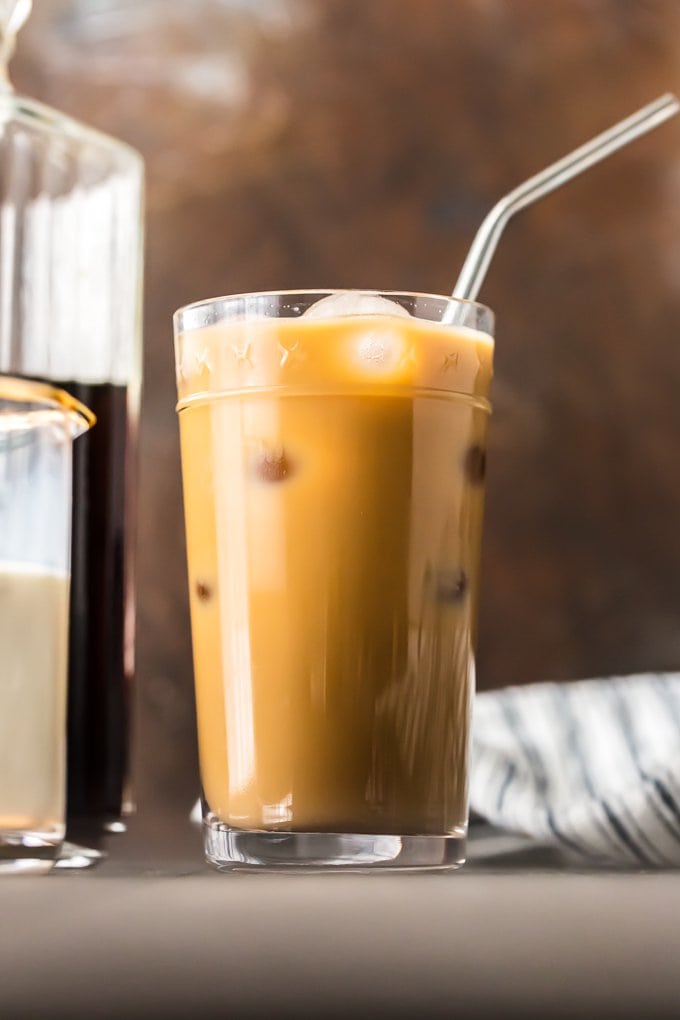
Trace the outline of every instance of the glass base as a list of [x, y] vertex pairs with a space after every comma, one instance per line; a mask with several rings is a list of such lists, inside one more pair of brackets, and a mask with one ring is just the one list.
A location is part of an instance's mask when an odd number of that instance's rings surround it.
[[385, 870], [451, 870], [460, 867], [465, 861], [465, 834], [440, 836], [426, 835], [387, 835], [250, 831], [234, 829], [209, 816], [203, 823], [205, 856], [208, 862], [219, 870], [342, 870], [346, 871]]
[[71, 842], [64, 842], [61, 848], [59, 856], [54, 865], [56, 870], [83, 870], [91, 868], [107, 857], [105, 852], [89, 846], [84, 846]]
[[35, 832], [0, 832], [0, 874], [43, 874], [49, 872], [53, 867], [61, 848], [62, 840], [58, 835], [53, 838], [49, 834]]
[[127, 824], [111, 816], [104, 817], [67, 819], [66, 838], [54, 868], [61, 870], [82, 870], [91, 868], [109, 856], [106, 847], [108, 835], [127, 831]]

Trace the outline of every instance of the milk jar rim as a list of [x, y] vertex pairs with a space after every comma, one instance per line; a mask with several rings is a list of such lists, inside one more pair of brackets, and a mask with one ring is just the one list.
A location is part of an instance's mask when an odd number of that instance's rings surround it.
[[46, 383], [12, 376], [0, 376], [0, 401], [6, 401], [16, 405], [16, 416], [23, 421], [30, 422], [35, 414], [40, 415], [50, 411], [58, 413], [70, 426], [70, 430], [73, 437], [91, 429], [96, 424], [96, 417], [91, 410], [64, 390]]
[[[494, 342], [495, 315], [488, 306], [476, 301], [420, 291], [355, 288], [299, 288], [245, 292], [217, 296], [196, 301], [180, 307], [172, 315], [176, 335], [188, 332], [229, 319], [253, 320], [263, 318], [301, 317], [311, 305], [325, 297], [347, 295], [386, 298], [406, 308], [405, 301], [413, 305], [412, 310], [407, 309], [414, 318], [436, 324], [441, 322], [445, 312], [452, 307], [463, 309], [463, 325]], [[430, 311], [439, 312], [433, 316], [425, 314], [431, 302], [433, 306]], [[284, 309], [291, 313], [288, 317], [282, 314]], [[282, 304], [273, 299], [285, 299]], [[305, 303], [305, 298], [313, 299]]]

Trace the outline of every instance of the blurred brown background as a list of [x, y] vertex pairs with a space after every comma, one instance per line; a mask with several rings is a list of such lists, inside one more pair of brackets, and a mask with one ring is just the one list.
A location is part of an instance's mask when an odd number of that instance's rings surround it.
[[[188, 300], [251, 289], [337, 286], [449, 291], [479, 222], [496, 199], [524, 178], [666, 90], [680, 92], [680, 2], [674, 0], [79, 0], [34, 0], [35, 12], [20, 40], [12, 71], [16, 87], [139, 147], [148, 165], [148, 230], [145, 330], [145, 390], [141, 432], [136, 782], [140, 807], [186, 809], [197, 793], [190, 648], [171, 337], [171, 312]], [[478, 675], [480, 687], [680, 666], [680, 118], [524, 213], [508, 228], [480, 297], [497, 312], [497, 358], [489, 468]]]

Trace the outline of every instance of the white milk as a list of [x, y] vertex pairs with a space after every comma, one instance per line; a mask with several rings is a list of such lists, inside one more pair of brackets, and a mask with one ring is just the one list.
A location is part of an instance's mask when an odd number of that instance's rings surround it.
[[69, 576], [35, 567], [0, 562], [0, 834], [15, 831], [60, 835], [63, 831], [65, 790], [66, 683], [68, 631]]

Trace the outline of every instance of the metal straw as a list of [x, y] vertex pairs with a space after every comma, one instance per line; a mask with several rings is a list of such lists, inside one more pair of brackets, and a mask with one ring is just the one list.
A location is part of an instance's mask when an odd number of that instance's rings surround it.
[[[658, 126], [680, 111], [680, 101], [673, 94], [665, 94], [532, 177], [497, 202], [479, 228], [452, 293], [453, 298], [475, 300], [500, 237], [509, 219], [520, 210], [547, 194], [640, 136]], [[451, 307], [444, 321], [453, 321], [457, 317]]]

